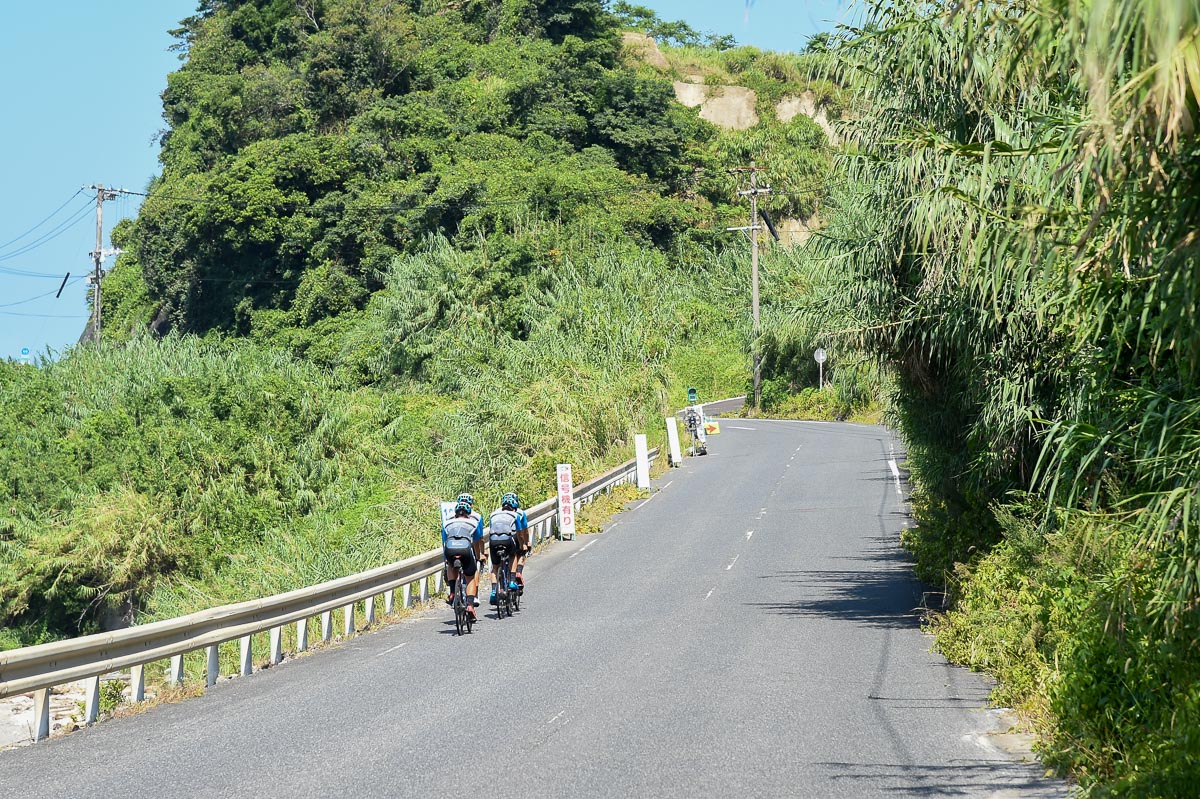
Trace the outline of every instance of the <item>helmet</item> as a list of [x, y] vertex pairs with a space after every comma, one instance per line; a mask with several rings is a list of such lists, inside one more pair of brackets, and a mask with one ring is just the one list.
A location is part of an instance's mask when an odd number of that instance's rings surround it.
[[458, 503], [466, 503], [468, 512], [472, 511], [475, 502], [473, 496], [470, 494], [465, 492], [458, 495], [457, 500]]
[[509, 492], [504, 494], [501, 500], [501, 506], [515, 510], [520, 508], [519, 496], [514, 492]]
[[456, 516], [461, 513], [469, 515], [472, 511], [472, 505], [468, 502], [465, 501], [460, 498], [457, 502], [454, 511]]

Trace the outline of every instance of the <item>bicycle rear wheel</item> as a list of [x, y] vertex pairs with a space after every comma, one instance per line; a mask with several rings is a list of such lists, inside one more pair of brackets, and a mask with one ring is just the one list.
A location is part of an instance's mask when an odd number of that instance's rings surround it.
[[464, 586], [460, 570], [459, 576], [456, 579], [454, 590], [454, 600], [453, 604], [455, 613], [456, 634], [461, 636], [469, 623], [465, 607]]

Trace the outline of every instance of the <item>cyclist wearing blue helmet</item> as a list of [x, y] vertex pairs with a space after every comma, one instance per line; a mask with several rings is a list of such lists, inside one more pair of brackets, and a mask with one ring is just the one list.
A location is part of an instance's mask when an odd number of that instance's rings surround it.
[[492, 557], [492, 579], [491, 604], [497, 604], [498, 573], [504, 559], [509, 559], [513, 582], [504, 588], [523, 593], [523, 577], [520, 571], [523, 567], [523, 557], [528, 545], [528, 524], [525, 512], [520, 509], [519, 497], [514, 491], [502, 495], [501, 508], [493, 512], [490, 517], [490, 536], [489, 540]]
[[[454, 516], [442, 526], [442, 536], [447, 575], [447, 585], [453, 586], [458, 576], [458, 571], [453, 565], [456, 559], [461, 563], [463, 573], [467, 580], [465, 601], [467, 612], [474, 616], [478, 584], [478, 561], [482, 553], [483, 525], [480, 519], [472, 516], [472, 508], [469, 503], [460, 499], [455, 506]], [[452, 605], [454, 599], [452, 587], [447, 602]]]
[[[457, 496], [456, 502], [464, 502], [471, 507], [471, 511], [470, 515], [472, 519], [481, 524], [482, 524], [482, 515], [474, 509], [476, 503], [473, 497], [470, 493], [463, 492]], [[480, 557], [482, 557], [482, 548], [480, 551]]]

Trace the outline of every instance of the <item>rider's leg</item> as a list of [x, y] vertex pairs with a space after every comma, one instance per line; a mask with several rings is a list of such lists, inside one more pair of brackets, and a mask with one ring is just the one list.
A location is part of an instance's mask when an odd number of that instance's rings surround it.
[[491, 574], [492, 578], [490, 600], [491, 604], [497, 604], [498, 578], [501, 566], [500, 559], [497, 555], [496, 551], [492, 549], [491, 556]]
[[518, 590], [523, 591], [524, 586], [523, 569], [527, 556], [527, 552], [531, 551], [529, 543], [530, 538], [528, 530], [518, 532], [518, 548], [520, 555], [513, 558], [512, 575], [512, 579], [518, 584]]
[[[464, 563], [464, 571], [468, 579], [466, 590], [466, 604], [471, 613], [474, 614], [474, 606], [478, 588], [479, 577], [478, 558], [474, 558], [469, 564]], [[475, 548], [476, 552], [482, 548], [478, 546]]]
[[455, 583], [458, 577], [458, 573], [456, 569], [447, 563], [445, 567], [446, 579], [446, 584], [448, 588], [447, 603], [452, 605], [454, 597], [454, 589]]

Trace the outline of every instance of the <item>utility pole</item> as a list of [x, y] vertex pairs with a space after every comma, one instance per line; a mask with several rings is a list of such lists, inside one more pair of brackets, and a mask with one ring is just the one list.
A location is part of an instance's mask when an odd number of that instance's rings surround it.
[[101, 282], [104, 272], [102, 266], [105, 256], [116, 252], [115, 250], [105, 251], [103, 247], [103, 203], [107, 200], [115, 200], [121, 192], [120, 190], [106, 189], [102, 183], [88, 187], [96, 191], [96, 240], [94, 252], [90, 253], [93, 259], [94, 271], [89, 280], [94, 287], [93, 304], [92, 340], [98, 342], [100, 338], [102, 320], [101, 311]]
[[750, 174], [750, 190], [738, 192], [739, 196], [749, 196], [751, 204], [750, 225], [746, 227], [727, 228], [728, 231], [742, 231], [748, 233], [751, 243], [753, 343], [753, 386], [754, 398], [753, 402], [755, 409], [761, 408], [761, 355], [759, 341], [760, 327], [759, 278], [759, 248], [758, 231], [760, 231], [758, 201], [759, 195], [771, 194], [770, 186], [759, 187], [757, 175], [763, 169], [756, 167], [755, 162], [751, 161], [750, 167], [735, 168], [735, 172], [745, 172]]

